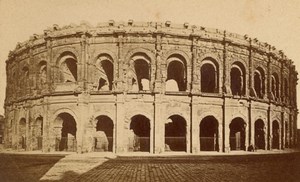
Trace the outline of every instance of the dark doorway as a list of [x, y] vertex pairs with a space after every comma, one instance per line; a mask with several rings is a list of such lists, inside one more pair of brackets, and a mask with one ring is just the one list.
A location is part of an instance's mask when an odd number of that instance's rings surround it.
[[200, 150], [203, 151], [218, 151], [219, 146], [218, 145], [218, 122], [215, 117], [211, 116], [207, 116], [201, 121], [200, 126]]
[[43, 133], [43, 116], [42, 118], [41, 116], [37, 118], [33, 127], [32, 139], [33, 141], [33, 150], [40, 150], [42, 149]]
[[230, 72], [231, 86], [232, 95], [237, 95], [241, 96], [245, 94], [245, 70], [243, 65], [239, 62], [235, 62], [232, 67]]
[[279, 123], [275, 120], [274, 122], [273, 120], [272, 127], [272, 136], [273, 134], [272, 143], [272, 148], [275, 149], [280, 149], [279, 146], [279, 138], [280, 140], [279, 136], [280, 132], [279, 125]]
[[76, 133], [77, 129], [76, 126], [76, 122], [73, 116], [68, 113], [62, 113], [58, 115], [56, 119], [56, 124], [62, 126], [61, 129], [61, 137], [56, 138], [56, 149], [60, 151], [76, 151], [77, 146], [76, 141]]
[[265, 93], [265, 86], [264, 82], [265, 78], [264, 76], [264, 72], [262, 68], [258, 67], [254, 73], [254, 88], [258, 98], [263, 98], [263, 97]]
[[230, 128], [230, 149], [233, 150], [245, 150], [245, 123], [243, 119], [241, 118], [234, 118], [229, 126]]
[[217, 91], [216, 82], [216, 71], [213, 65], [211, 64], [205, 63], [207, 64], [202, 65], [201, 70], [201, 92], [209, 93], [213, 93]]
[[169, 116], [168, 123], [165, 124], [165, 151], [186, 151], [186, 122], [184, 118], [178, 115], [174, 115], [170, 117]]
[[178, 61], [171, 61], [168, 66], [167, 73], [167, 83], [169, 80], [173, 80], [176, 81], [178, 88], [175, 88], [171, 90], [166, 90], [169, 91], [184, 91], [186, 90], [185, 73], [185, 66], [182, 62]]
[[96, 117], [97, 122], [96, 127], [95, 146], [95, 151], [113, 151], [113, 126], [114, 128], [113, 121], [108, 117], [103, 115]]
[[144, 60], [143, 59], [139, 59], [134, 62], [134, 65], [135, 71], [137, 78], [138, 86], [140, 91], [147, 90], [149, 90], [150, 72], [148, 63]]
[[265, 149], [265, 138], [264, 123], [261, 119], [260, 119], [255, 122], [255, 147], [259, 149]]
[[19, 144], [20, 148], [25, 149], [26, 149], [26, 120], [27, 119], [23, 118], [19, 121]]
[[137, 115], [133, 117], [132, 117], [130, 125], [129, 138], [129, 151], [135, 151], [150, 152], [150, 120], [146, 117], [142, 115]]

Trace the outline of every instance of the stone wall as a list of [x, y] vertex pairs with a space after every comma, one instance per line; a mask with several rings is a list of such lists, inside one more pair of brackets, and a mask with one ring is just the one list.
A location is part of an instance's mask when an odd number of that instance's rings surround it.
[[[5, 105], [5, 147], [21, 150], [41, 150], [46, 151], [62, 150], [82, 152], [90, 152], [95, 150], [94, 137], [98, 130], [108, 136], [112, 152], [128, 152], [133, 139], [129, 139], [129, 133], [133, 132], [140, 147], [151, 153], [160, 153], [173, 148], [190, 153], [196, 153], [211, 147], [204, 147], [212, 144], [213, 150], [223, 152], [240, 149], [245, 150], [253, 145], [259, 145], [261, 150], [282, 149], [296, 146], [297, 118], [296, 96], [297, 74], [292, 61], [286, 57], [282, 51], [276, 50], [273, 46], [248, 37], [227, 32], [222, 30], [191, 26], [186, 23], [182, 25], [174, 25], [169, 22], [163, 23], [115, 22], [111, 21], [94, 27], [85, 24], [61, 27], [54, 25], [52, 29], [45, 30], [43, 35], [34, 35], [26, 42], [18, 44], [15, 50], [11, 52], [7, 61], [7, 85]], [[216, 122], [214, 131], [210, 131], [210, 127], [204, 129], [199, 126], [206, 120], [210, 123]], [[146, 132], [144, 125], [132, 125], [135, 116], [142, 123], [148, 123], [150, 127]], [[101, 128], [97, 123], [112, 123], [112, 130]], [[166, 128], [169, 123], [177, 130], [170, 133]], [[110, 121], [98, 118], [101, 116], [109, 117]]]

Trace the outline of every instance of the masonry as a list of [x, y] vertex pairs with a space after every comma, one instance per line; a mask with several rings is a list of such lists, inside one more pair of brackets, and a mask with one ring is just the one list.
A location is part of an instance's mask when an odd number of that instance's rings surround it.
[[129, 22], [117, 22], [111, 21], [93, 26], [86, 23], [61, 27], [55, 25], [40, 35], [35, 34], [26, 42], [18, 43], [15, 50], [11, 52], [6, 62], [7, 80], [5, 107], [5, 147], [17, 150], [41, 150], [45, 152], [53, 151], [98, 152], [110, 151], [116, 153], [141, 151], [139, 152], [160, 153], [174, 151], [190, 153], [198, 153], [202, 151], [210, 151], [229, 152], [235, 150], [247, 150], [251, 145], [263, 151], [296, 147], [297, 131], [297, 112], [296, 96], [297, 74], [292, 61], [272, 46], [254, 39], [222, 30], [193, 26], [186, 23], [177, 26], [169, 21], [164, 23], [156, 22]]

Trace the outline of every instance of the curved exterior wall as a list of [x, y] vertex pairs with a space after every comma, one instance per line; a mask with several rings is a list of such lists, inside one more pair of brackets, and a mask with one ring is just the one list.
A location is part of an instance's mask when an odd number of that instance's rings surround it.
[[[97, 145], [105, 140], [95, 140], [98, 120], [110, 120], [112, 125], [108, 148], [114, 152], [128, 152], [137, 150], [159, 153], [172, 150], [196, 153], [205, 150], [214, 150], [222, 152], [233, 150], [245, 150], [254, 143], [260, 149], [271, 150], [275, 148], [282, 149], [292, 147], [296, 144], [297, 115], [296, 98], [297, 73], [293, 64], [284, 54], [268, 44], [257, 40], [220, 30], [187, 25], [174, 25], [169, 22], [163, 23], [138, 23], [130, 21], [126, 23], [116, 23], [112, 21], [93, 27], [86, 24], [61, 27], [54, 25], [52, 29], [45, 30], [43, 35], [34, 35], [26, 42], [18, 44], [15, 50], [11, 52], [6, 62], [7, 80], [5, 107], [6, 126], [5, 131], [5, 147], [16, 149], [52, 151], [59, 150], [59, 140], [64, 126], [73, 132], [65, 132], [66, 141], [68, 150], [83, 152], [95, 151]], [[173, 121], [178, 123], [168, 129], [167, 125]], [[141, 126], [136, 125], [137, 130], [132, 122], [149, 124]], [[138, 147], [133, 143], [140, 142]], [[69, 125], [62, 122], [74, 123]]]

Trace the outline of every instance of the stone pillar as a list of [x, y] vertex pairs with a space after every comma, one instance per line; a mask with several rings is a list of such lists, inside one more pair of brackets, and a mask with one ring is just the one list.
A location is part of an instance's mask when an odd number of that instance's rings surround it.
[[81, 153], [86, 151], [84, 144], [84, 140], [85, 127], [89, 121], [88, 115], [89, 116], [88, 111], [89, 95], [84, 93], [79, 95], [78, 96], [78, 105], [79, 115], [76, 116], [78, 117], [76, 121], [77, 125], [76, 139], [77, 145], [77, 153]]
[[162, 108], [161, 101], [161, 95], [159, 94], [155, 94], [154, 113], [155, 113], [154, 118], [154, 131], [155, 129], [154, 136], [154, 141], [155, 139], [154, 146], [154, 153], [162, 153], [164, 150], [164, 122], [162, 116], [162, 111], [161, 113]]
[[199, 134], [200, 134], [197, 118], [197, 114], [196, 105], [198, 104], [194, 103], [193, 95], [191, 98], [191, 121], [192, 119], [191, 126], [191, 132], [192, 130], [191, 137], [191, 153], [198, 153], [200, 150], [200, 143]]
[[[253, 119], [252, 116], [252, 109], [254, 109], [250, 100], [248, 112], [249, 112], [249, 122], [248, 126], [249, 130], [249, 144], [255, 145], [255, 121], [251, 120]], [[247, 151], [247, 148], [246, 149]]]
[[[267, 113], [268, 111], [267, 115], [268, 129], [268, 149], [271, 150], [273, 149], [273, 145], [272, 147], [273, 143], [273, 121], [271, 121], [271, 116], [270, 105], [269, 105], [268, 109]], [[279, 123], [279, 127], [280, 129], [280, 125]]]
[[124, 128], [125, 122], [125, 116], [124, 99], [124, 95], [120, 94], [118, 94], [116, 100], [116, 139], [116, 153], [126, 152], [127, 150], [128, 137], [127, 132], [128, 132], [128, 128], [127, 127], [127, 131], [125, 127]]
[[200, 91], [200, 84], [199, 79], [201, 79], [200, 75], [198, 78], [199, 73], [200, 73], [198, 65], [198, 57], [197, 59], [198, 51], [196, 46], [197, 42], [197, 37], [194, 37], [193, 35], [192, 40], [192, 75], [191, 88], [192, 93], [195, 93]]
[[219, 147], [218, 152], [222, 152], [223, 146], [223, 140], [224, 142], [223, 133], [224, 130], [223, 129], [224, 126], [222, 122], [220, 120], [219, 122], [218, 125], [219, 123], [218, 132], [218, 139]]
[[43, 126], [42, 131], [43, 129], [42, 142], [42, 152], [46, 152], [50, 151], [49, 146], [49, 138], [48, 133], [49, 127], [47, 127], [49, 122], [48, 110], [47, 106], [48, 107], [47, 99], [46, 98], [48, 97], [45, 97], [44, 100], [44, 105], [42, 106], [43, 108]]
[[[245, 77], [248, 82], [249, 84], [246, 83], [246, 88], [245, 86], [246, 91], [246, 95], [254, 96], [252, 94], [252, 93], [254, 90], [254, 83], [253, 85], [254, 80], [253, 71], [256, 69], [254, 68], [253, 67], [252, 52], [251, 40], [250, 38], [249, 44], [250, 44], [249, 54], [248, 58], [249, 56], [249, 70], [248, 68], [249, 74], [249, 79], [246, 78], [247, 76]], [[245, 74], [247, 75], [246, 72]], [[248, 89], [247, 87], [248, 84]], [[251, 122], [250, 120], [249, 123]]]
[[250, 139], [248, 138], [250, 137], [249, 134], [250, 136], [249, 132], [250, 134], [249, 128], [249, 124], [251, 121], [250, 122], [248, 117], [248, 121], [244, 121], [246, 122], [245, 129], [245, 151], [247, 151], [249, 144]]
[[117, 35], [118, 38], [117, 39], [118, 50], [117, 59], [119, 59], [114, 62], [118, 64], [113, 66], [116, 67], [115, 71], [116, 71], [114, 79], [116, 80], [116, 85], [117, 89], [115, 90], [120, 91], [124, 91], [124, 75], [123, 70], [125, 63], [126, 65], [126, 60], [124, 60], [123, 53], [123, 34], [122, 32], [118, 32]]
[[231, 95], [230, 80], [230, 68], [228, 58], [229, 60], [227, 48], [229, 44], [229, 41], [231, 41], [226, 38], [226, 31], [224, 31], [224, 38], [223, 42], [224, 46], [223, 53], [223, 70], [224, 68], [223, 75], [223, 93], [225, 93], [225, 95]]
[[282, 127], [281, 134], [282, 138], [281, 139], [281, 147], [279, 148], [284, 149], [285, 147], [285, 136], [286, 138], [285, 131], [285, 125], [284, 118], [284, 114], [282, 111], [281, 116], [281, 127], [282, 125], [281, 129]]
[[26, 139], [25, 137], [26, 146], [25, 150], [27, 151], [31, 150], [30, 143], [31, 145], [30, 130], [30, 122], [31, 124], [30, 118], [31, 120], [30, 115], [30, 108], [26, 108], [25, 111], [26, 127], [26, 133], [25, 135]]
[[[190, 112], [189, 115], [186, 122], [187, 123], [186, 128], [186, 151], [187, 153], [191, 153], [191, 130], [192, 120]], [[192, 106], [190, 104], [189, 108], [190, 107]], [[190, 110], [191, 112], [191, 108], [190, 108]]]
[[224, 149], [224, 153], [225, 151], [226, 153], [230, 151], [230, 140], [229, 142], [230, 132], [229, 125], [231, 121], [230, 122], [229, 114], [226, 114], [228, 108], [226, 107], [227, 103], [227, 98], [224, 98], [223, 113], [223, 135], [224, 147], [223, 145]]

